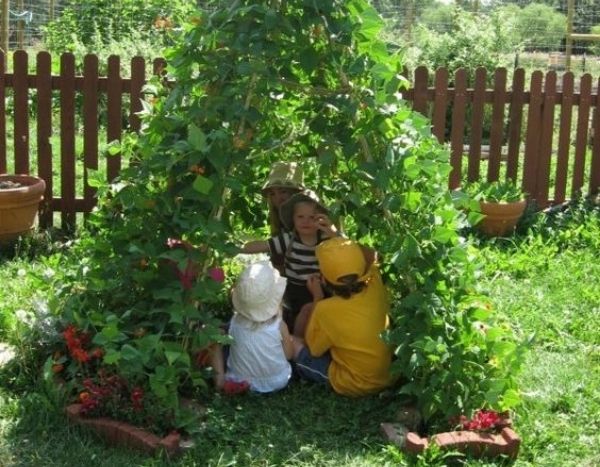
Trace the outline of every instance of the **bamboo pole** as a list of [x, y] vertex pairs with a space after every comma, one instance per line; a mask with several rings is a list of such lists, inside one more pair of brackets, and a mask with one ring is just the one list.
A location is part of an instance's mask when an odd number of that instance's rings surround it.
[[54, 20], [55, 10], [55, 0], [49, 0], [49, 17], [50, 21], [52, 21]]

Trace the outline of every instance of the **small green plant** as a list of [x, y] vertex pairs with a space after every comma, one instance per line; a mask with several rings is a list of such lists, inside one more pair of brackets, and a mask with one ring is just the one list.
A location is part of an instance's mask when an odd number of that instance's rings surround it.
[[498, 180], [491, 182], [475, 182], [468, 184], [465, 188], [466, 193], [478, 201], [502, 203], [508, 203], [520, 201], [524, 199], [525, 195], [521, 188], [511, 179], [507, 179], [503, 181]]

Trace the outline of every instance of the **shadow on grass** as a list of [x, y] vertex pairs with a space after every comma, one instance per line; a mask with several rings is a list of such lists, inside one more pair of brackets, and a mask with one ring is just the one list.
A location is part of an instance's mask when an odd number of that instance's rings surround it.
[[87, 465], [113, 467], [139, 465], [147, 466], [170, 465], [193, 466], [258, 465], [312, 465], [316, 466], [363, 465], [383, 465], [387, 456], [379, 430], [379, 423], [392, 419], [400, 405], [393, 395], [380, 395], [356, 399], [343, 398], [323, 388], [312, 385], [294, 382], [287, 389], [272, 395], [247, 394], [234, 397], [215, 395], [205, 402], [206, 414], [193, 438], [196, 445], [174, 461], [158, 457], [154, 458], [115, 448], [110, 448], [88, 431], [68, 425], [62, 409], [64, 402], [50, 391], [39, 388], [37, 392], [17, 394], [0, 389], [0, 417], [3, 421], [0, 430], [0, 466], [48, 466]]

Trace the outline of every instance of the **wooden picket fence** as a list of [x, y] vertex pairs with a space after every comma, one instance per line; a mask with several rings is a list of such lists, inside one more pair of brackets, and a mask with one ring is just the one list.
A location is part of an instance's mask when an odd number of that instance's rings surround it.
[[[437, 69], [431, 82], [427, 68], [421, 67], [415, 70], [412, 88], [403, 92], [404, 98], [412, 103], [413, 108], [431, 118], [433, 133], [440, 142], [449, 144], [452, 169], [449, 181], [450, 188], [456, 188], [465, 180], [494, 180], [505, 177], [516, 179], [540, 208], [562, 203], [580, 192], [597, 193], [600, 182], [600, 95], [589, 74], [576, 81], [571, 73], [564, 74], [559, 82], [555, 72], [533, 72], [527, 89], [524, 69], [515, 70], [511, 85], [507, 87], [507, 70], [495, 70], [492, 88], [487, 88], [486, 70], [477, 70], [472, 84], [468, 83], [467, 72], [459, 69], [451, 80], [446, 69]], [[138, 56], [131, 61], [129, 78], [122, 78], [120, 58], [114, 55], [108, 59], [106, 76], [100, 76], [98, 56], [85, 56], [82, 75], [76, 75], [75, 59], [71, 53], [60, 56], [60, 74], [51, 75], [51, 56], [46, 52], [37, 53], [34, 75], [29, 72], [29, 57], [25, 51], [16, 51], [13, 58], [13, 73], [5, 73], [4, 58], [0, 53], [0, 173], [7, 172], [7, 117], [13, 122], [14, 168], [15, 173], [31, 173], [30, 154], [35, 151], [37, 172], [47, 183], [45, 200], [40, 212], [40, 226], [52, 227], [54, 212], [60, 212], [62, 228], [74, 226], [76, 214], [89, 212], [95, 205], [95, 191], [87, 183], [86, 169], [98, 170], [100, 98], [106, 101], [106, 141], [119, 140], [124, 131], [138, 131], [141, 123], [135, 113], [141, 110], [142, 89], [147, 79], [145, 60]], [[119, 156], [106, 157], [106, 176], [110, 181], [119, 173], [121, 162]], [[60, 136], [60, 157], [56, 165], [50, 140], [53, 131]], [[34, 148], [30, 141], [30, 115], [35, 115], [37, 140]], [[76, 193], [76, 172], [84, 175], [83, 193]], [[59, 120], [55, 129], [53, 123], [53, 103], [58, 99]], [[153, 61], [153, 73], [158, 74], [165, 68], [164, 60]], [[489, 150], [482, 154], [484, 129], [489, 133]], [[83, 146], [82, 160], [78, 162], [76, 143], [81, 137]], [[53, 183], [53, 172], [60, 173], [60, 190]], [[76, 125], [76, 115], [81, 115], [81, 135]], [[488, 127], [484, 128], [485, 119], [490, 120]], [[124, 125], [123, 114], [129, 117]], [[487, 169], [482, 171], [486, 159]], [[124, 100], [130, 103], [124, 108]]]
[[[74, 54], [67, 53], [60, 56], [60, 75], [51, 75], [51, 55], [46, 52], [37, 53], [35, 74], [29, 74], [29, 57], [25, 51], [19, 50], [13, 54], [13, 73], [6, 73], [4, 67], [4, 56], [0, 52], [0, 174], [7, 171], [7, 118], [12, 118], [13, 125], [14, 163], [14, 173], [30, 174], [30, 154], [32, 147], [30, 140], [30, 115], [35, 115], [36, 129], [37, 175], [46, 181], [45, 199], [40, 208], [40, 226], [44, 228], [53, 226], [53, 212], [61, 212], [61, 226], [66, 229], [74, 226], [77, 212], [90, 212], [96, 203], [95, 190], [87, 184], [87, 169], [98, 170], [100, 97], [105, 100], [106, 124], [106, 141], [120, 140], [124, 131], [139, 131], [140, 121], [136, 114], [142, 109], [142, 89], [147, 80], [145, 59], [139, 57], [133, 58], [130, 65], [129, 79], [121, 77], [121, 65], [119, 56], [108, 57], [106, 76], [100, 76], [98, 56], [89, 55], [84, 58], [82, 75], [77, 76]], [[119, 155], [106, 158], [106, 172], [109, 181], [117, 176], [122, 165]], [[58, 168], [53, 160], [54, 149], [50, 140], [54, 131], [60, 135], [60, 158]], [[83, 138], [83, 167], [77, 167], [76, 138]], [[76, 169], [83, 174], [84, 180], [83, 194], [76, 194]], [[54, 129], [53, 118], [56, 91], [58, 92], [59, 110], [59, 124]], [[158, 75], [165, 67], [164, 59], [156, 59], [153, 63], [153, 72]], [[53, 171], [60, 172], [60, 190], [54, 188]], [[12, 89], [12, 106], [10, 115], [7, 109], [7, 89]], [[125, 95], [129, 96], [129, 108], [125, 109], [122, 102]], [[128, 113], [127, 128], [124, 128], [123, 113]], [[82, 131], [81, 135], [75, 123], [81, 123]], [[29, 105], [35, 92], [35, 105]], [[76, 122], [77, 114], [81, 120]]]
[[[420, 67], [415, 70], [412, 90], [405, 91], [405, 98], [412, 101], [413, 109], [431, 117], [433, 134], [443, 143], [449, 142], [451, 169], [449, 188], [457, 188], [463, 180], [471, 181], [483, 179], [491, 181], [504, 177], [520, 181], [525, 192], [541, 208], [561, 203], [581, 193], [585, 195], [597, 192], [600, 185], [600, 98], [598, 82], [594, 89], [590, 74], [583, 75], [577, 83], [572, 73], [565, 73], [559, 82], [555, 70], [544, 74], [538, 70], [531, 74], [529, 88], [525, 88], [525, 73], [523, 69], [515, 69], [511, 84], [507, 89], [507, 70], [501, 67], [494, 72], [492, 89], [486, 88], [487, 77], [485, 68], [476, 70], [473, 85], [469, 87], [466, 70], [457, 70], [449, 87], [449, 71], [441, 67], [434, 73], [431, 87], [428, 69]], [[481, 173], [483, 123], [485, 108], [491, 111], [486, 174]], [[585, 161], [591, 147], [591, 160]], [[467, 128], [468, 144], [464, 145]]]

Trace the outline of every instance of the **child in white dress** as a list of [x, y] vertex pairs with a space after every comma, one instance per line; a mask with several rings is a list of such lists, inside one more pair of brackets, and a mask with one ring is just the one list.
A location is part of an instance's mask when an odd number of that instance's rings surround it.
[[254, 392], [266, 393], [280, 390], [287, 385], [292, 373], [290, 361], [293, 355], [293, 339], [281, 317], [281, 304], [286, 285], [286, 281], [268, 260], [250, 264], [241, 274], [232, 292], [234, 312], [228, 331], [233, 340], [228, 349], [228, 355], [224, 365], [222, 352], [217, 351], [218, 358], [213, 361], [216, 386], [220, 389], [235, 388], [247, 387]]

